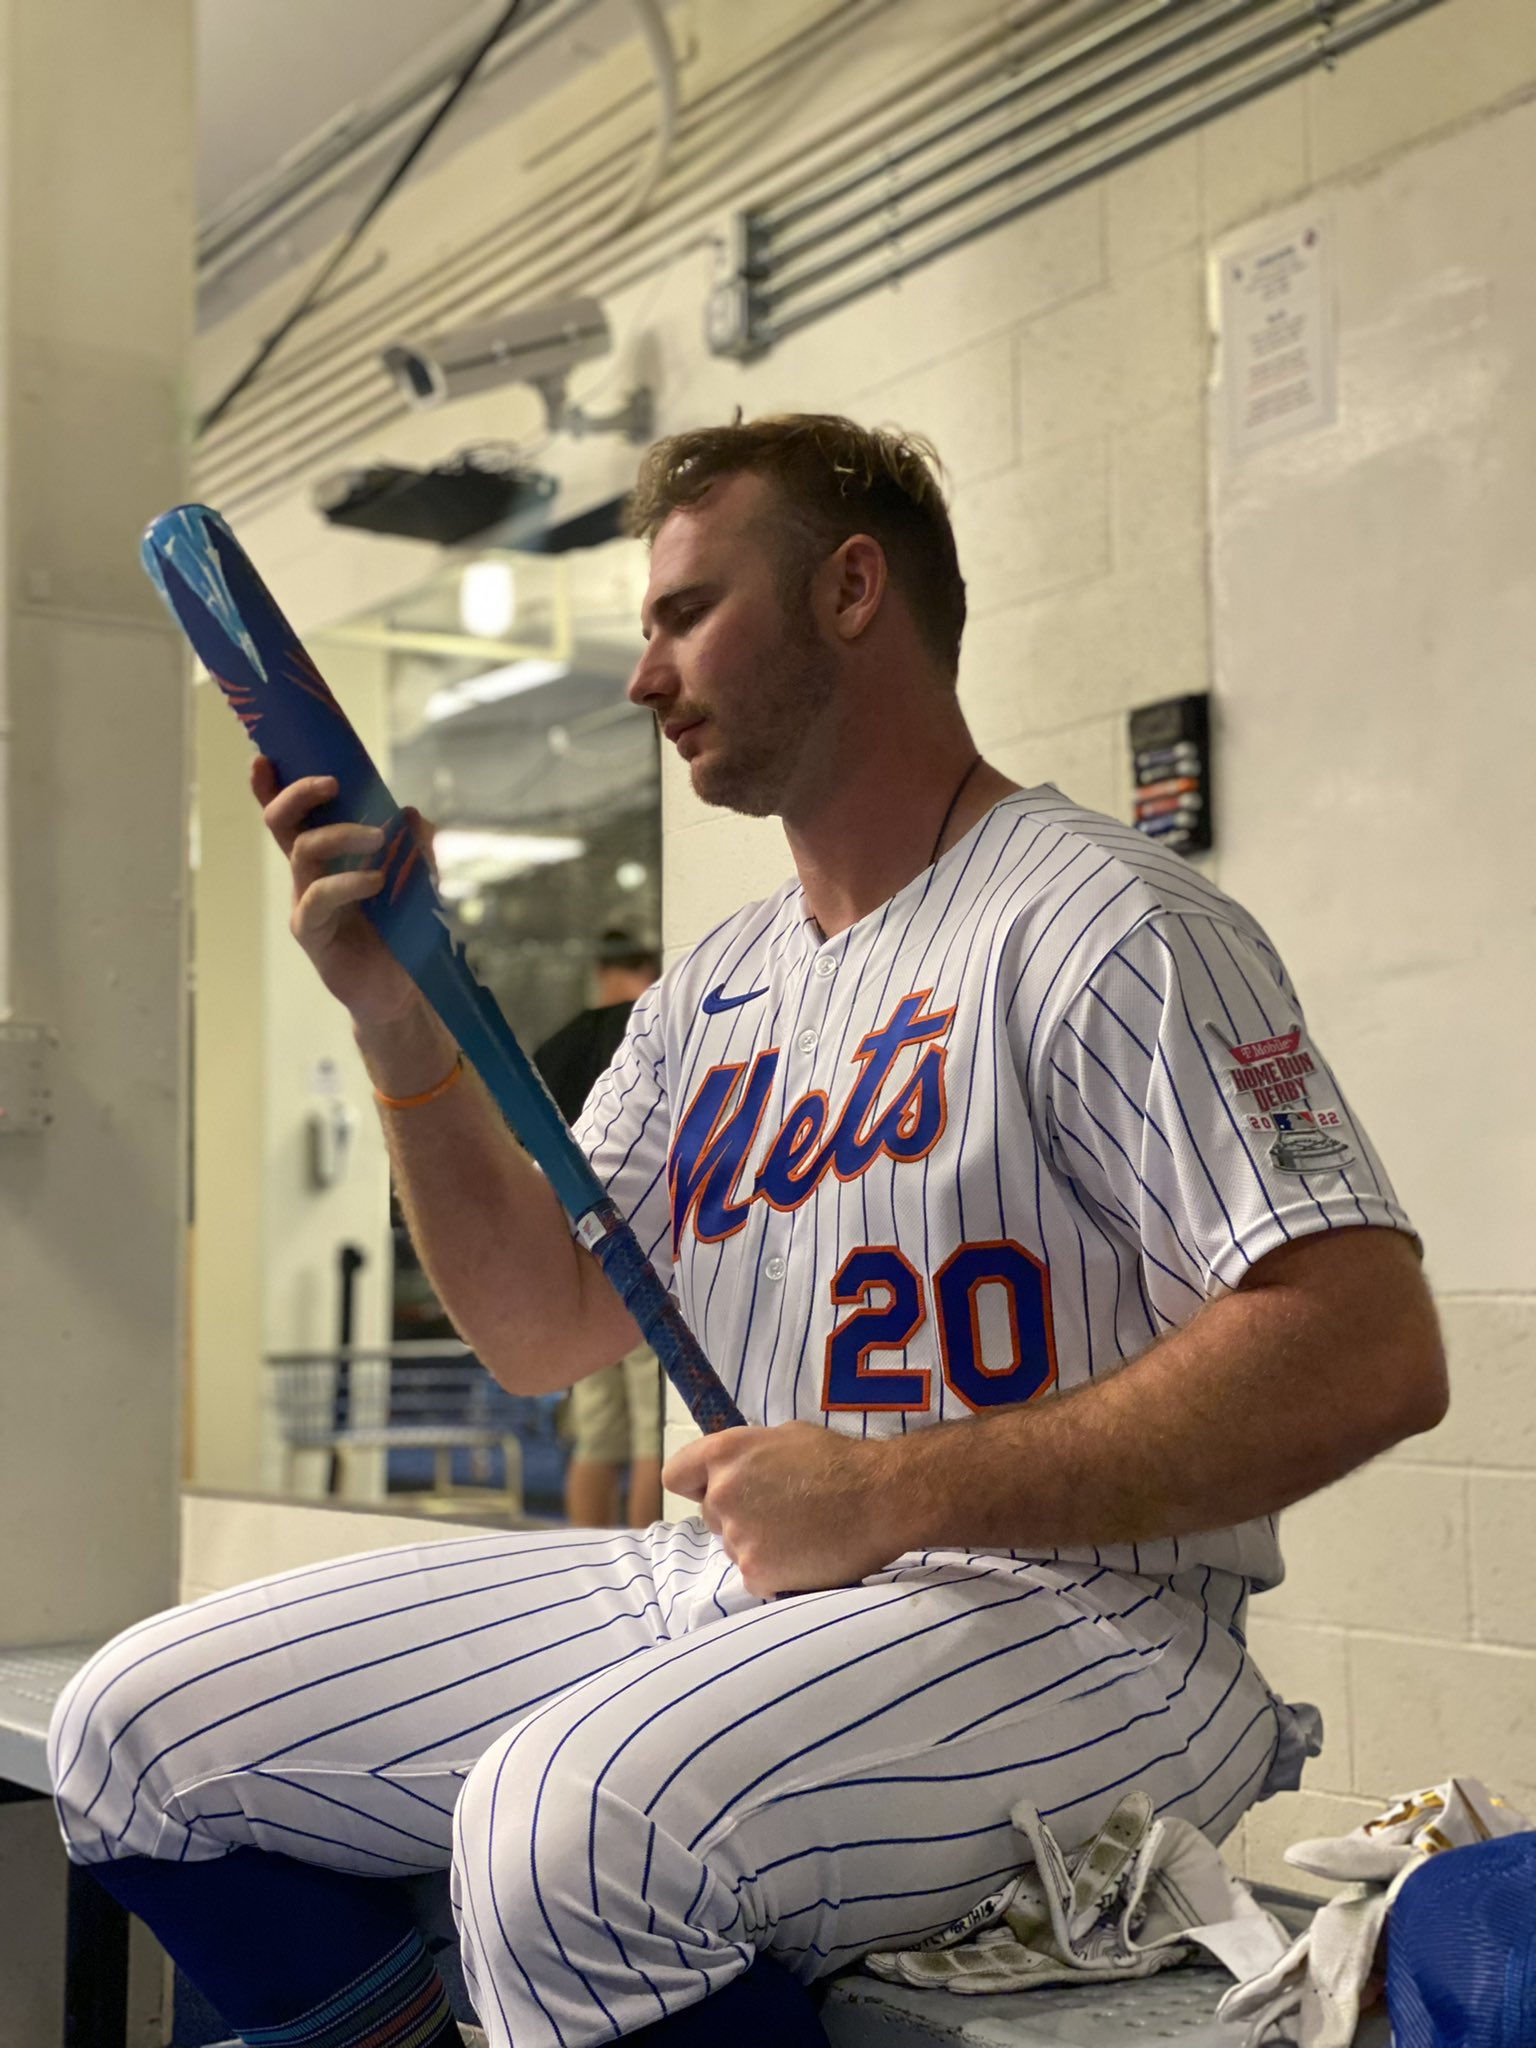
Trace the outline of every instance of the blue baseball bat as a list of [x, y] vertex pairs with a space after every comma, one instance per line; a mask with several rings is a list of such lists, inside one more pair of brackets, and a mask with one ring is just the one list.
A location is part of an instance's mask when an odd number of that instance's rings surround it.
[[542, 1168], [585, 1245], [597, 1258], [701, 1428], [709, 1434], [744, 1421], [620, 1212], [597, 1177], [489, 991], [478, 982], [452, 935], [429, 868], [406, 818], [334, 696], [225, 521], [205, 506], [189, 505], [170, 510], [149, 525], [142, 544], [143, 564], [202, 662], [274, 768], [282, 787], [304, 776], [329, 775], [338, 783], [338, 796], [310, 814], [312, 825], [354, 821], [383, 828], [383, 888], [359, 907], [443, 1021], [524, 1147]]

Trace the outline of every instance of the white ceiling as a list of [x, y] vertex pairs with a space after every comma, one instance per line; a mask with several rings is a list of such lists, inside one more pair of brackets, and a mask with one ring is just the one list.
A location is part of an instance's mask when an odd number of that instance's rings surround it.
[[[271, 181], [285, 165], [310, 160], [313, 146], [358, 114], [459, 60], [502, 14], [506, 0], [197, 0], [198, 216], [201, 232], [219, 220], [224, 234], [232, 204], [258, 190], [269, 208]], [[316, 254], [348, 227], [448, 89], [446, 82], [421, 100], [409, 123], [379, 134], [351, 154], [314, 199], [286, 207], [268, 231], [239, 237], [235, 253], [216, 257], [199, 275], [202, 324], [216, 324], [255, 291]], [[452, 113], [417, 170], [439, 163], [490, 125], [516, 116], [635, 32], [629, 0], [523, 0], [513, 35], [548, 12], [551, 25], [496, 75], [477, 82]]]
[[198, 212], [203, 219], [336, 117], [456, 31], [467, 36], [490, 23], [500, 6], [481, 0], [197, 0]]

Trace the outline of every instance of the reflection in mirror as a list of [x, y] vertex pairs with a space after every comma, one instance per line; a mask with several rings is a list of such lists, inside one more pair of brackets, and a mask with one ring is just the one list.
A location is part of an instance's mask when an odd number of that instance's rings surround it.
[[[315, 653], [399, 798], [432, 821], [441, 895], [471, 963], [530, 1054], [589, 1006], [604, 1004], [605, 1030], [649, 978], [660, 935], [660, 795], [655, 723], [625, 699], [624, 686], [641, 649], [637, 625], [647, 563], [639, 543], [617, 540], [560, 555], [505, 552], [460, 558], [386, 608], [315, 635]], [[189, 1403], [190, 1481], [475, 1521], [563, 1518], [572, 1443], [568, 1397], [516, 1397], [499, 1388], [458, 1341], [418, 1264], [393, 1198], [362, 1071], [296, 947], [274, 941], [261, 960], [267, 1094], [248, 1118], [246, 1142], [260, 1145], [262, 1229], [240, 1231], [223, 1215], [219, 1160], [201, 1157], [198, 1176], [211, 1278], [221, 1244], [260, 1268], [223, 1295], [260, 1326], [260, 1343], [242, 1347], [198, 1312]], [[202, 1046], [199, 1102], [234, 1093], [224, 1046]], [[240, 1466], [235, 1431], [213, 1421], [242, 1407], [259, 1420], [263, 1451]], [[213, 1015], [227, 971], [211, 945], [199, 955], [200, 1010]], [[250, 949], [227, 963], [228, 987], [249, 1002]], [[582, 1519], [610, 1518], [583, 1488], [578, 1459], [573, 1504]], [[229, 771], [200, 752], [199, 783], [223, 790]], [[259, 1398], [231, 1387], [241, 1357], [261, 1378]], [[626, 1380], [660, 1415], [660, 1377]], [[611, 1475], [611, 1518], [620, 1519], [627, 1454]], [[287, 1137], [303, 1129], [302, 1172]]]
[[[601, 935], [624, 931], [637, 953], [658, 943], [660, 835], [655, 724], [622, 694], [638, 652], [636, 632], [645, 561], [637, 543], [616, 541], [558, 557], [503, 555], [477, 560], [396, 614], [390, 695], [392, 774], [396, 795], [432, 820], [440, 889], [478, 978], [493, 992], [523, 1046], [531, 1052], [609, 991], [597, 986]], [[463, 1485], [493, 1486], [498, 1459], [506, 1481], [501, 1512], [558, 1516], [566, 1503], [572, 1401], [565, 1397], [510, 1396], [472, 1360], [401, 1358], [393, 1364], [394, 1408], [420, 1427], [423, 1407], [501, 1437], [498, 1443], [464, 1447], [459, 1485], [443, 1487], [447, 1459], [402, 1446], [390, 1455], [389, 1490], [419, 1489], [427, 1504], [464, 1512]], [[394, 1328], [396, 1342], [440, 1341], [453, 1332], [425, 1281], [396, 1210]], [[585, 1505], [578, 1478], [575, 1514]]]
[[[659, 933], [659, 787], [654, 722], [627, 702], [623, 689], [640, 650], [637, 624], [645, 561], [638, 542], [617, 541], [560, 556], [512, 555], [473, 560], [394, 610], [380, 628], [390, 639], [389, 721], [392, 787], [402, 803], [416, 805], [433, 824], [440, 887], [478, 975], [491, 988], [523, 1045], [531, 1049], [591, 1000], [593, 945], [604, 928], [621, 926], [653, 944]], [[494, 631], [465, 631], [476, 618]]]

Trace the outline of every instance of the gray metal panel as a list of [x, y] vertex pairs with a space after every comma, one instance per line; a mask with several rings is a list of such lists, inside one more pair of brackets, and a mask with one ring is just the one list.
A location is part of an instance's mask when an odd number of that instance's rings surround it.
[[867, 1977], [846, 1977], [833, 1986], [821, 2015], [834, 2048], [934, 2048], [934, 2044], [953, 2044], [953, 2048], [1151, 2048], [1152, 2043], [1173, 2041], [1185, 2048], [1239, 2048], [1245, 2032], [1239, 2024], [1218, 2022], [1212, 2017], [1217, 2000], [1233, 1980], [1223, 1970], [1179, 1967], [1130, 1985], [1043, 1988], [1008, 1996], [967, 1996], [888, 1985]]
[[53, 1707], [68, 1682], [100, 1645], [90, 1642], [0, 1650], [0, 1778], [45, 1794], [51, 1789], [46, 1765], [45, 1742]]

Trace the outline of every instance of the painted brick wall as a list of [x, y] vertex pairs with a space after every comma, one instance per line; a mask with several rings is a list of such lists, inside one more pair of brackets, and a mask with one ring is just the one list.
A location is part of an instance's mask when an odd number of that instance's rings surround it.
[[[978, 739], [998, 765], [1024, 782], [1051, 779], [1083, 802], [1126, 816], [1130, 786], [1122, 725], [1129, 706], [1211, 682], [1205, 390], [1210, 342], [1204, 307], [1207, 250], [1241, 223], [1356, 177], [1460, 123], [1489, 119], [1536, 90], [1536, 11], [1527, 0], [1455, 0], [1356, 53], [1338, 72], [1301, 81], [947, 258], [898, 290], [845, 310], [734, 377], [730, 397], [750, 413], [797, 402], [916, 427], [934, 437], [951, 469], [956, 527], [973, 606], [962, 666], [962, 693]], [[1516, 1291], [1441, 1298], [1456, 1397], [1447, 1423], [1285, 1517], [1288, 1581], [1253, 1607], [1252, 1644], [1276, 1688], [1324, 1707], [1329, 1739], [1300, 1793], [1276, 1799], [1253, 1815], [1228, 1850], [1254, 1876], [1323, 1890], [1279, 1862], [1290, 1840], [1352, 1827], [1392, 1793], [1460, 1769], [1477, 1771], [1536, 1816], [1536, 1596], [1527, 1564], [1536, 1527], [1536, 1255]], [[666, 941], [675, 952], [787, 870], [776, 825], [705, 812], [669, 766], [666, 799]], [[1380, 718], [1393, 716], [1389, 678], [1380, 678]], [[1473, 818], [1439, 819], [1452, 840]], [[1489, 1077], [1488, 1115], [1498, 1115], [1498, 1078]], [[1426, 1069], [1455, 1049], [1425, 1047]], [[687, 420], [720, 414], [690, 403]]]

